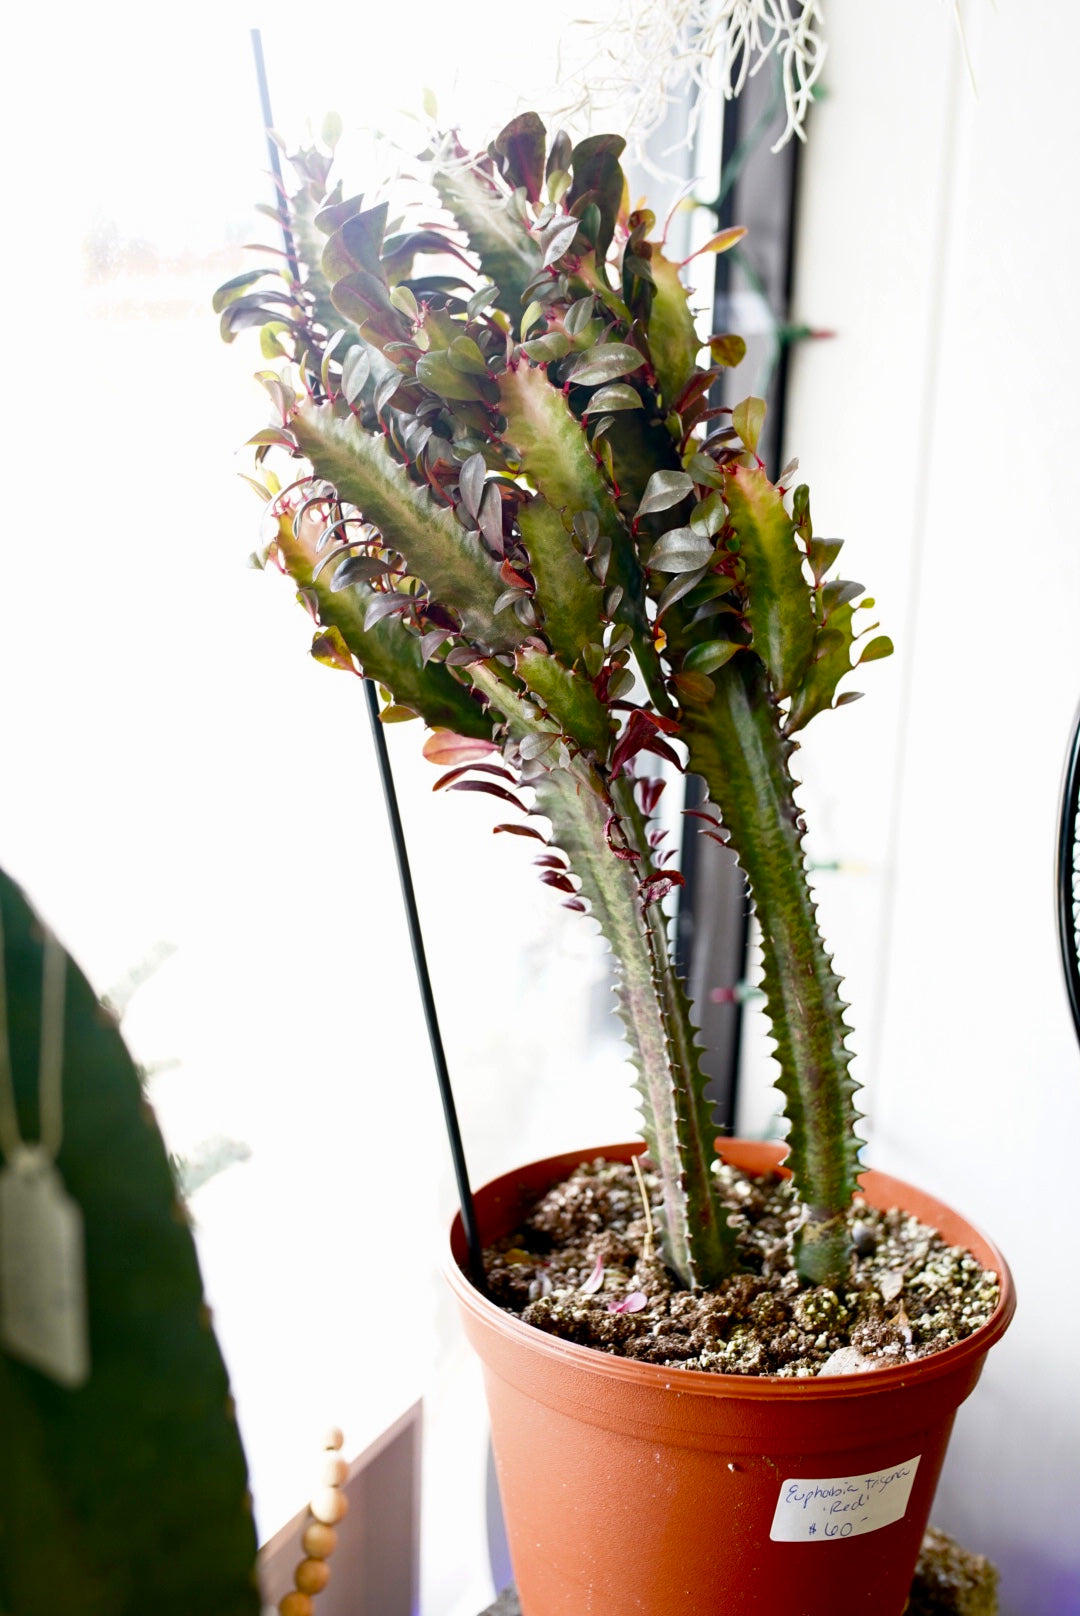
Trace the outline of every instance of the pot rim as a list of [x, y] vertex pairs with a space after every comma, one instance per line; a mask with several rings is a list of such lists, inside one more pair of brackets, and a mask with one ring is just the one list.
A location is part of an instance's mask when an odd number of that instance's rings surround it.
[[[858, 1175], [860, 1185], [869, 1177], [879, 1189], [893, 1185], [954, 1216], [989, 1253], [1002, 1291], [990, 1319], [965, 1339], [925, 1357], [898, 1365], [851, 1374], [825, 1377], [729, 1374], [639, 1362], [551, 1336], [503, 1310], [477, 1290], [463, 1269], [464, 1235], [460, 1211], [453, 1219], [442, 1270], [459, 1301], [483, 1324], [517, 1341], [521, 1346], [589, 1373], [689, 1396], [826, 1400], [866, 1396], [899, 1389], [915, 1379], [925, 1381], [963, 1370], [973, 1358], [981, 1358], [1004, 1333], [1016, 1311], [1015, 1287], [1009, 1267], [996, 1245], [971, 1224], [934, 1197], [890, 1175], [866, 1167]], [[477, 1194], [518, 1177], [528, 1167], [563, 1164], [571, 1157], [581, 1162], [598, 1158], [623, 1159], [645, 1151], [645, 1142], [637, 1141], [562, 1153], [527, 1163], [487, 1182]], [[724, 1155], [726, 1146], [752, 1145], [763, 1149], [763, 1142], [724, 1137], [716, 1141], [718, 1154]], [[780, 1141], [767, 1147], [777, 1155], [775, 1165], [781, 1168], [789, 1148]]]

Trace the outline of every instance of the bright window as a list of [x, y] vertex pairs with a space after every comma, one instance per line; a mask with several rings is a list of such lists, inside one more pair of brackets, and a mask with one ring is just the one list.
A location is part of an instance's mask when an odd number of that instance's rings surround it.
[[[479, 1379], [461, 1380], [456, 1327], [437, 1272], [453, 1188], [359, 685], [307, 659], [308, 627], [284, 581], [245, 568], [259, 537], [259, 505], [234, 473], [250, 467], [238, 447], [263, 420], [256, 342], [221, 345], [208, 302], [216, 284], [256, 262], [241, 245], [274, 238], [252, 202], [270, 198], [244, 7], [228, 1], [158, 21], [141, 8], [107, 4], [63, 33], [24, 19], [5, 144], [22, 238], [8, 256], [9, 305], [28, 311], [9, 338], [9, 513], [0, 622], [6, 718], [2, 859], [35, 897], [103, 992], [156, 963], [124, 1019], [171, 1149], [186, 1162], [203, 1271], [234, 1384], [264, 1537], [302, 1504], [322, 1426], [340, 1423], [354, 1452], [423, 1391], [433, 1435], [431, 1492], [445, 1501], [425, 1530], [439, 1563], [425, 1590], [425, 1616], [471, 1616], [487, 1596], [479, 1548], [484, 1450], [454, 1422]], [[636, 1111], [609, 1004], [603, 945], [536, 880], [525, 844], [489, 835], [498, 813], [473, 799], [432, 800], [419, 723], [390, 733], [444, 1029], [474, 1180], [536, 1155], [632, 1133]], [[278, 125], [292, 141], [334, 107], [354, 132], [418, 110], [425, 85], [487, 140], [531, 85], [550, 86], [564, 35], [557, 7], [496, 9], [468, 0], [455, 7], [354, 8], [329, 26], [318, 12], [268, 7], [261, 18]], [[369, 146], [358, 136], [342, 144], [346, 183], [363, 186]]]

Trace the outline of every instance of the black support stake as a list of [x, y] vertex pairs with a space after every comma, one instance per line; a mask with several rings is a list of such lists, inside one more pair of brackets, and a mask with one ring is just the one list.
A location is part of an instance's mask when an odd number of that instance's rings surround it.
[[[399, 805], [374, 683], [365, 677], [364, 686], [376, 757], [391, 831], [413, 957], [448, 1136], [468, 1254], [469, 1275], [476, 1288], [486, 1296], [487, 1290], [481, 1244], [454, 1097], [431, 983]], [[294, 239], [284, 210], [284, 187], [278, 148], [272, 136], [273, 123], [260, 29], [250, 30], [262, 113], [271, 165], [282, 213], [281, 225], [287, 259], [295, 284], [299, 284], [299, 268]]]
[[400, 811], [374, 682], [365, 677], [364, 685], [373, 739], [393, 842], [414, 961], [445, 1120], [459, 1197], [463, 1227], [468, 1249], [470, 1276], [477, 1289], [486, 1294], [487, 1290], [479, 1234], [457, 1113], [430, 978]]
[[1069, 1003], [1077, 1036], [1080, 1040], [1080, 928], [1078, 924], [1078, 883], [1080, 828], [1080, 710], [1078, 710], [1070, 736], [1060, 805], [1056, 889], [1059, 944]]
[[299, 267], [295, 244], [285, 208], [285, 193], [278, 146], [273, 136], [273, 123], [266, 70], [260, 29], [255, 28], [250, 31], [263, 124], [271, 168], [275, 184], [284, 248], [294, 283], [299, 283]]

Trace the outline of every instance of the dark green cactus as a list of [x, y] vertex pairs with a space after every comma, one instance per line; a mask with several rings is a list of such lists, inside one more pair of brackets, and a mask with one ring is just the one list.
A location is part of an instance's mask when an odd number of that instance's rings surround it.
[[[426, 154], [432, 185], [451, 221], [388, 231], [386, 210], [329, 190], [327, 160], [315, 151], [298, 154], [294, 228], [305, 244], [300, 284], [276, 276], [223, 288], [216, 303], [227, 337], [243, 325], [266, 323], [265, 347], [291, 357], [290, 374], [262, 373], [279, 418], [252, 440], [259, 462], [284, 449], [311, 468], [283, 490], [272, 474], [266, 482], [277, 531], [268, 556], [293, 578], [319, 627], [315, 653], [378, 680], [391, 695], [390, 718], [414, 714], [473, 743], [439, 784], [488, 791], [548, 821], [551, 836], [520, 822], [512, 828], [542, 838], [541, 878], [599, 921], [617, 960], [619, 1007], [638, 1074], [643, 1130], [663, 1181], [665, 1256], [688, 1285], [710, 1284], [731, 1269], [732, 1239], [713, 1192], [713, 1126], [685, 993], [673, 969], [661, 900], [681, 879], [649, 824], [661, 786], [636, 770], [648, 750], [703, 776], [711, 795], [704, 833], [730, 842], [744, 865], [764, 937], [766, 995], [791, 1127], [792, 1165], [807, 1212], [798, 1254], [805, 1279], [839, 1281], [848, 1260], [842, 1219], [855, 1185], [857, 1140], [842, 1000], [816, 924], [790, 767], [794, 733], [828, 706], [852, 661], [856, 584], [825, 579], [840, 546], [813, 539], [807, 492], [773, 485], [755, 453], [764, 405], [752, 398], [730, 411], [708, 406], [713, 382], [745, 349], [733, 335], [711, 337], [705, 366], [686, 290], [648, 212], [627, 212], [618, 136], [548, 142], [532, 113], [516, 120], [478, 157], [448, 138]], [[309, 218], [325, 233], [320, 263], [310, 248]], [[453, 265], [453, 274], [422, 272], [429, 253]], [[883, 635], [865, 647], [863, 661], [892, 649]], [[735, 230], [709, 244], [719, 252], [739, 237]]]
[[[166, 1152], [116, 1024], [72, 961], [67, 962], [62, 1146], [58, 1163], [65, 1186], [84, 1217], [91, 1370], [87, 1383], [71, 1390], [0, 1351], [0, 1610], [24, 1616], [189, 1616], [194, 1610], [221, 1616], [256, 1616], [261, 1606], [254, 1579], [256, 1545], [244, 1461], [224, 1368], [203, 1298], [193, 1239], [176, 1195]], [[42, 931], [19, 888], [0, 872], [12, 1065], [22, 1137], [39, 1138], [37, 1077], [42, 983]]]

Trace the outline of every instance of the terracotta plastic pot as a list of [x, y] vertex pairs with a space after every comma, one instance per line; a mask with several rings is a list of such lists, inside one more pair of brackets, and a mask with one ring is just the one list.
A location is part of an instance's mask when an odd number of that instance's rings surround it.
[[[876, 1208], [903, 1207], [970, 1252], [1002, 1278], [1002, 1298], [989, 1322], [971, 1337], [925, 1360], [861, 1374], [819, 1379], [727, 1376], [639, 1363], [552, 1338], [483, 1299], [464, 1275], [465, 1247], [459, 1218], [452, 1227], [450, 1276], [469, 1338], [484, 1365], [495, 1457], [513, 1565], [524, 1616], [740, 1616], [750, 1612], [779, 1616], [901, 1616], [956, 1410], [976, 1385], [987, 1349], [1004, 1333], [1016, 1306], [1011, 1278], [998, 1250], [945, 1205], [894, 1178], [868, 1171], [861, 1178], [864, 1196]], [[485, 1243], [512, 1232], [539, 1195], [586, 1159], [629, 1160], [640, 1144], [577, 1152], [531, 1164], [486, 1185], [477, 1195], [478, 1218]], [[759, 1173], [777, 1168], [784, 1147], [734, 1140], [717, 1145], [726, 1161]]]

